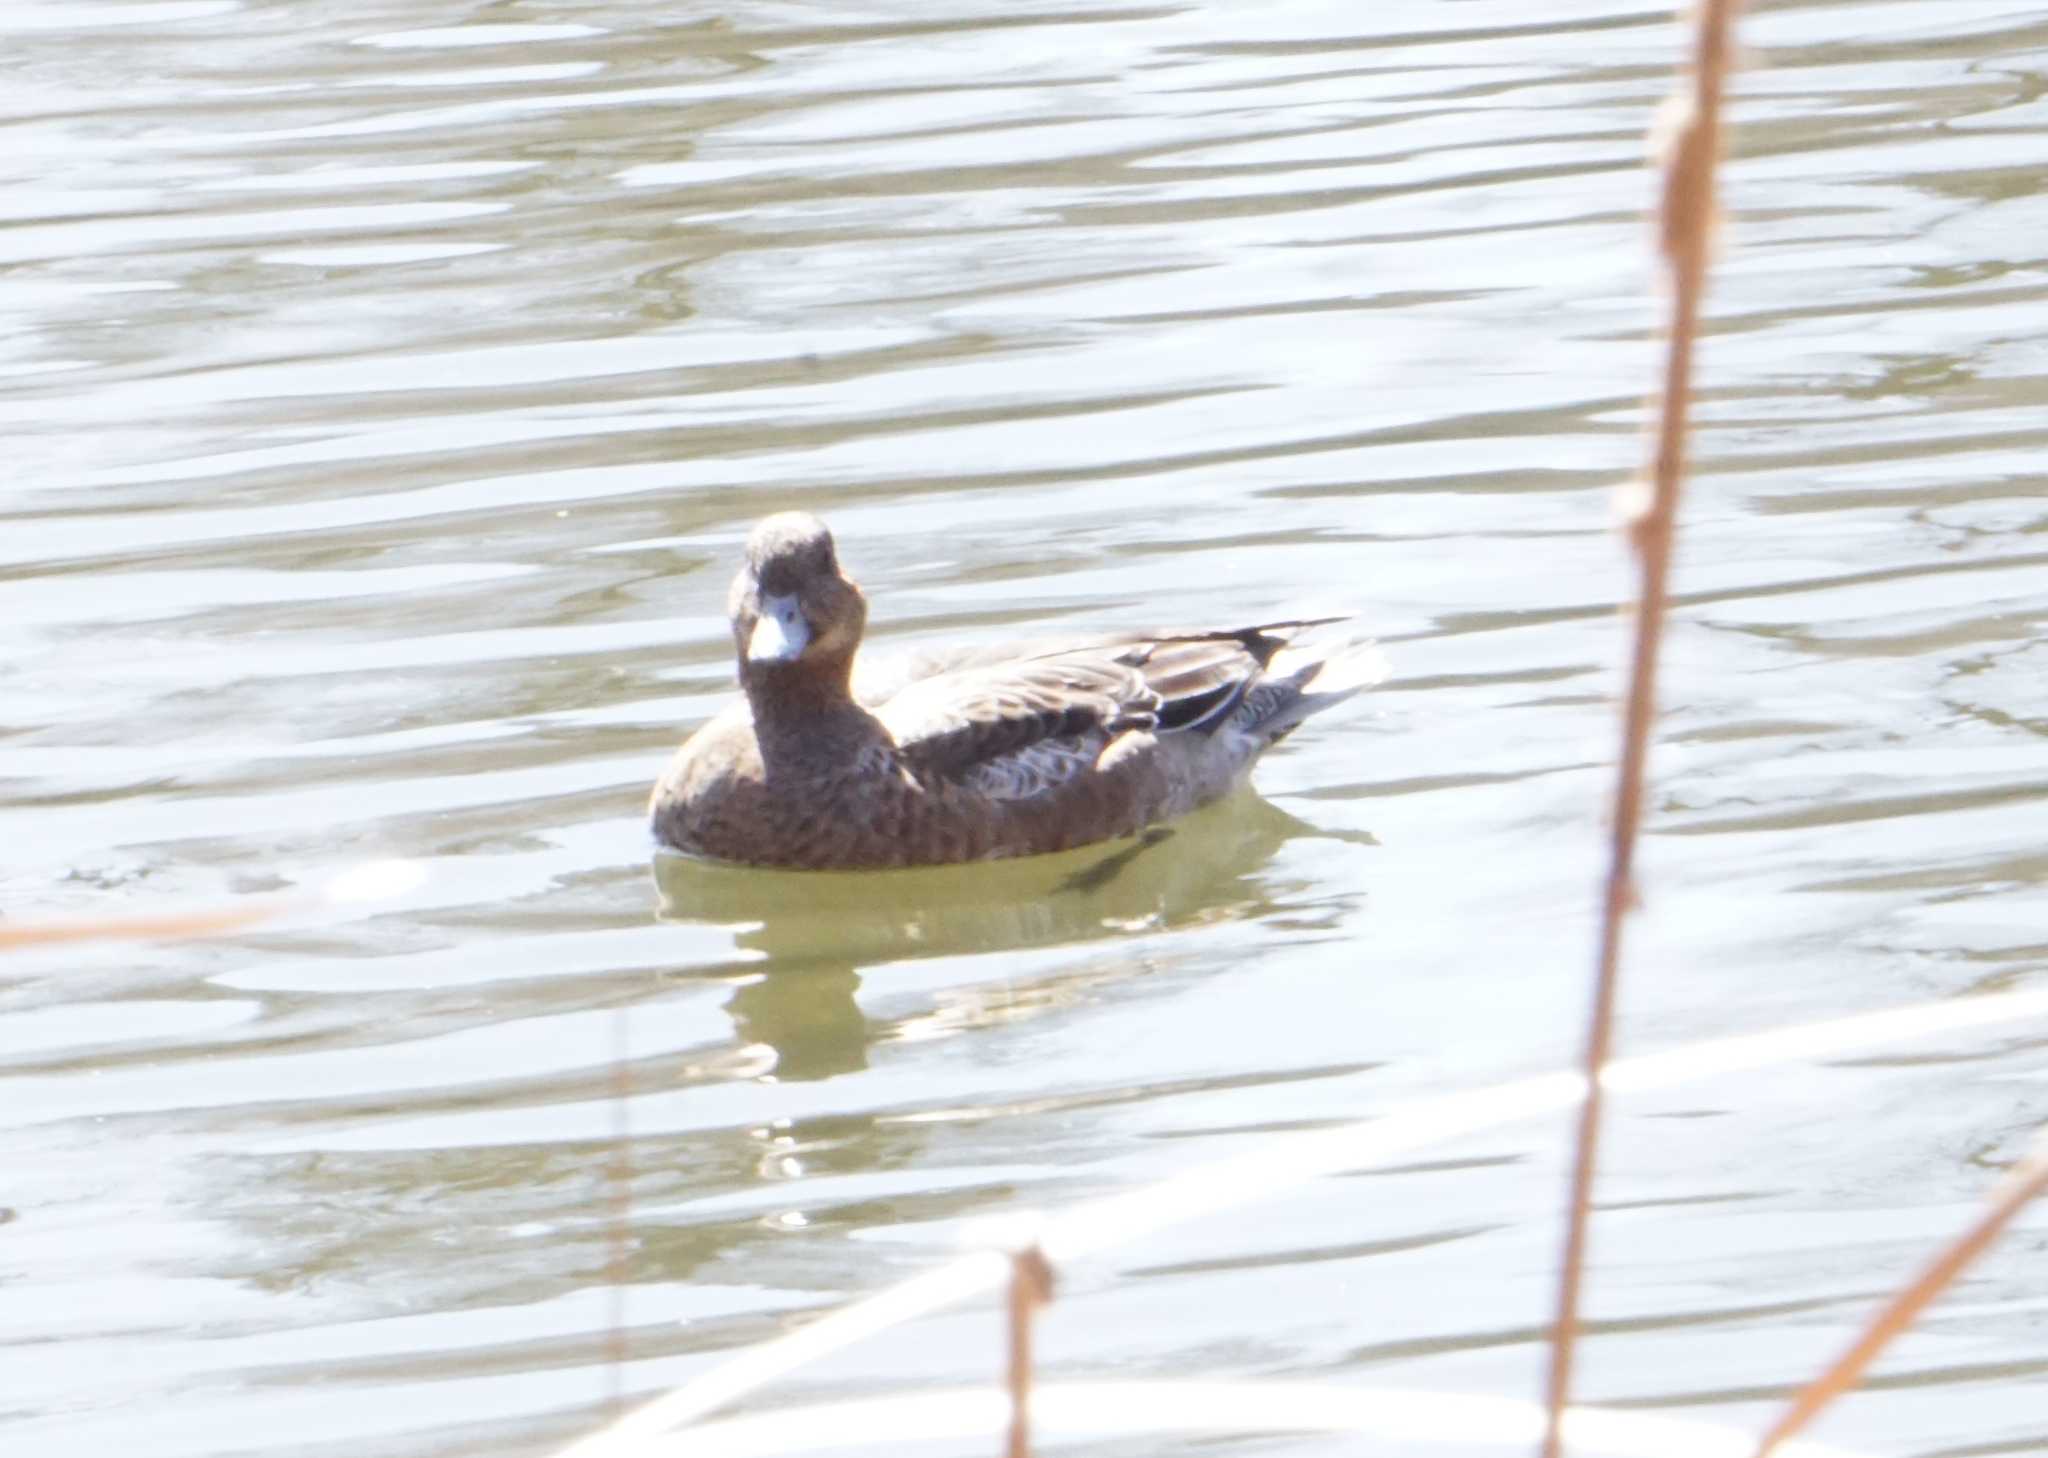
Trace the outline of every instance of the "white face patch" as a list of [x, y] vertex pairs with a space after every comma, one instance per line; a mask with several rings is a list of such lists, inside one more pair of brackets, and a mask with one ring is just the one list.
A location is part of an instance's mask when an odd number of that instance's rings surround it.
[[811, 630], [793, 594], [761, 594], [759, 618], [748, 640], [747, 657], [753, 663], [789, 663], [799, 658], [811, 640]]

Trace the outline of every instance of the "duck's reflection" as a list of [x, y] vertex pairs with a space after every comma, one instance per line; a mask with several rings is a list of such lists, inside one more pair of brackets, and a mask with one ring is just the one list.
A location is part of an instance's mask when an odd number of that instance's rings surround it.
[[741, 1041], [772, 1048], [776, 1054], [775, 1077], [785, 1081], [817, 1080], [865, 1068], [871, 1032], [854, 996], [861, 980], [850, 965], [812, 965], [771, 968], [739, 987], [726, 1005]]
[[1248, 791], [1143, 836], [1056, 855], [963, 866], [883, 872], [786, 872], [711, 865], [667, 854], [654, 857], [662, 920], [734, 925], [736, 948], [759, 957], [728, 1004], [739, 1038], [774, 1049], [780, 1080], [820, 1079], [866, 1067], [868, 1047], [888, 1030], [872, 1024], [855, 1000], [863, 972], [888, 962], [1096, 941], [1124, 934], [1257, 916], [1273, 909], [1293, 889], [1262, 874], [1288, 840], [1318, 836], [1371, 844], [1370, 836], [1323, 832]]

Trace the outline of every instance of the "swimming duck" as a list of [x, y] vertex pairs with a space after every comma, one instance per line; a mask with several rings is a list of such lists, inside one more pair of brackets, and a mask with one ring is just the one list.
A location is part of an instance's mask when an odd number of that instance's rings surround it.
[[1218, 798], [1243, 782], [1257, 756], [1309, 716], [1380, 680], [1385, 667], [1371, 644], [1348, 641], [1318, 656], [1289, 646], [1297, 631], [1337, 619], [1292, 620], [1223, 630], [1141, 631], [932, 652], [885, 667], [856, 660], [868, 614], [864, 594], [840, 567], [832, 534], [812, 515], [793, 511], [768, 517], [752, 530], [728, 602], [744, 698], [688, 737], [654, 788], [649, 807], [653, 833], [662, 847], [715, 860], [796, 869], [861, 869], [954, 863], [1050, 852], [1124, 836]]

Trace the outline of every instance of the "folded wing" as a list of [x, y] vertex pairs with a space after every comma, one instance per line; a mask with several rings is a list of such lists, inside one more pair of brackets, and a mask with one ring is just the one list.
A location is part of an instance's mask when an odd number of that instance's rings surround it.
[[1110, 744], [1125, 734], [1211, 734], [1241, 706], [1273, 656], [1305, 622], [1290, 622], [1226, 631], [1146, 635], [1031, 651], [1028, 656], [961, 655], [952, 666], [935, 665], [871, 707], [890, 732], [903, 766], [921, 780], [950, 781], [1002, 799], [1043, 795], [1090, 772]]

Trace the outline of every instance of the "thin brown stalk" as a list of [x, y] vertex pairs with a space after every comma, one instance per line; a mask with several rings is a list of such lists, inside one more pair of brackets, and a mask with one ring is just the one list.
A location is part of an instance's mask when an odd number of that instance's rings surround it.
[[286, 899], [265, 897], [228, 907], [126, 916], [62, 919], [20, 923], [0, 922], [0, 951], [36, 946], [107, 940], [168, 940], [221, 934], [264, 922], [281, 914], [294, 903]]
[[1714, 183], [1720, 148], [1721, 95], [1729, 63], [1731, 24], [1740, 0], [1700, 0], [1696, 17], [1691, 81], [1665, 166], [1659, 225], [1670, 284], [1668, 338], [1647, 505], [1629, 526], [1638, 566], [1637, 606], [1600, 930], [1597, 972], [1583, 1061], [1587, 1087], [1578, 1118], [1556, 1318], [1550, 1351], [1543, 1458], [1557, 1458], [1561, 1451], [1561, 1418], [1569, 1400], [1603, 1103], [1599, 1074], [1610, 1056], [1624, 922], [1634, 899], [1635, 851], [1641, 812], [1676, 515], [1684, 474], [1694, 345], [1715, 216]]
[[1010, 1400], [1010, 1416], [1006, 1450], [1007, 1458], [1030, 1458], [1029, 1407], [1033, 1373], [1032, 1336], [1036, 1310], [1051, 1299], [1054, 1273], [1042, 1250], [1034, 1243], [1014, 1253], [1008, 1299], [1008, 1339], [1007, 1388]]
[[630, 1266], [633, 1168], [628, 1104], [631, 1094], [629, 1006], [614, 1008], [610, 1087], [611, 1121], [611, 1155], [606, 1173], [612, 1196], [607, 1235], [607, 1311], [606, 1358], [610, 1420], [616, 1422], [625, 1415], [626, 1316], [627, 1282]]
[[1942, 1250], [1878, 1312], [1852, 1344], [1824, 1373], [1807, 1385], [1759, 1441], [1755, 1458], [1767, 1458], [1779, 1445], [1800, 1433], [1832, 1402], [1855, 1385], [1875, 1358], [1916, 1320], [1923, 1310], [1990, 1246], [2025, 1205], [2048, 1188], [2048, 1143], [2037, 1142], [2032, 1152], [2002, 1180], [1978, 1218]]

